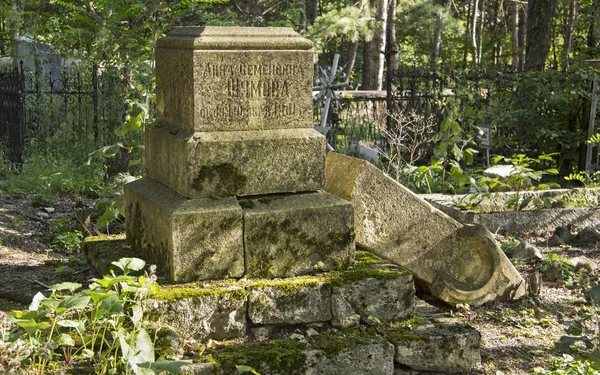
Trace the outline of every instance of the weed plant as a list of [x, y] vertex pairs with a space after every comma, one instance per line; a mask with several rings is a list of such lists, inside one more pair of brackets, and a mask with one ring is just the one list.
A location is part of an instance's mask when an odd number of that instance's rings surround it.
[[133, 276], [131, 272], [140, 271], [146, 266], [144, 261], [134, 258], [123, 258], [112, 264], [123, 272], [119, 276], [112, 272], [100, 279], [95, 279], [87, 290], [80, 291], [81, 284], [68, 282], [57, 284], [50, 288], [50, 295], [46, 297], [38, 292], [28, 311], [0, 312], [0, 372], [11, 374], [43, 374], [50, 373], [63, 374], [75, 366], [93, 368], [96, 374], [152, 374], [164, 371], [177, 374], [182, 366], [190, 361], [155, 361], [154, 341], [151, 336], [152, 329], [143, 314], [142, 301], [158, 290], [153, 268], [143, 276]]

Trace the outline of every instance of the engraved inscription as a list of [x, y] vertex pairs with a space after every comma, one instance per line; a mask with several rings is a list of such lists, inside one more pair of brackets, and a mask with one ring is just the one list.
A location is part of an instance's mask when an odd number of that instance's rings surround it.
[[280, 116], [293, 116], [296, 112], [296, 107], [295, 103], [289, 103], [285, 104], [275, 104], [262, 107], [256, 107], [246, 108], [237, 104], [231, 104], [218, 106], [207, 108], [201, 108], [199, 113], [200, 117], [211, 119], [243, 119], [247, 117], [261, 117], [274, 118]]
[[292, 85], [297, 84], [299, 78], [303, 81], [311, 75], [310, 67], [305, 64], [285, 63], [270, 63], [266, 64], [254, 63], [203, 63], [199, 68], [200, 76], [205, 77], [220, 86], [227, 98], [217, 105], [205, 103], [199, 110], [198, 114], [201, 118], [212, 119], [220, 119], [241, 120], [249, 118], [272, 118], [292, 116], [296, 116], [296, 104], [291, 96], [293, 92]]

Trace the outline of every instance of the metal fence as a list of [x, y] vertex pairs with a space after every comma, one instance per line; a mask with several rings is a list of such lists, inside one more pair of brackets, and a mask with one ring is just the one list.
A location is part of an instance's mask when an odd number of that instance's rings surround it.
[[123, 74], [117, 69], [100, 69], [96, 66], [78, 66], [61, 70], [60, 78], [46, 73], [30, 73], [22, 65], [18, 67], [6, 67], [0, 70], [0, 139], [8, 151], [9, 161], [16, 163], [21, 163], [26, 148], [47, 149], [88, 153], [104, 145], [113, 143], [117, 140], [113, 130], [122, 125], [127, 108], [125, 104], [125, 86], [122, 80]]

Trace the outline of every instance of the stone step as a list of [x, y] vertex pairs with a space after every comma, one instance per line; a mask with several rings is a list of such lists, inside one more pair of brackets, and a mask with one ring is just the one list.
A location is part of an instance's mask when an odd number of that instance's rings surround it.
[[428, 316], [423, 318], [415, 317], [378, 326], [363, 326], [352, 329], [334, 329], [321, 327], [304, 329], [297, 329], [292, 333], [269, 339], [264, 337], [243, 342], [219, 342], [211, 348], [206, 349], [194, 359], [196, 363], [185, 368], [183, 374], [200, 374], [211, 375], [236, 373], [236, 366], [242, 365], [251, 367], [261, 374], [280, 375], [288, 374], [325, 375], [351, 374], [356, 375], [445, 374], [465, 373], [481, 364], [480, 351], [481, 336], [477, 330], [453, 318], [436, 318]]
[[[183, 341], [204, 343], [219, 340], [217, 347], [205, 351], [195, 359], [198, 363], [187, 367], [187, 374], [234, 374], [235, 365], [247, 365], [255, 368], [262, 374], [412, 374], [464, 372], [480, 364], [480, 335], [477, 330], [443, 314], [434, 307], [415, 298], [412, 276], [403, 268], [385, 263], [382, 259], [364, 251], [358, 251], [353, 265], [338, 271], [278, 280], [256, 279], [229, 280], [161, 286], [160, 292], [144, 302], [146, 317], [168, 340], [156, 346], [167, 350], [161, 355], [176, 358], [183, 354]], [[132, 256], [122, 235], [108, 238], [87, 238], [84, 242], [84, 250], [91, 264], [106, 272], [111, 261], [123, 256]]]

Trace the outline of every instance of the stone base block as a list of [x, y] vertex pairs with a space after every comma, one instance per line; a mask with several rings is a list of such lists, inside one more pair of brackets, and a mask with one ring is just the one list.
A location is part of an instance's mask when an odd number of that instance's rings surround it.
[[148, 176], [188, 198], [197, 198], [243, 196], [291, 192], [314, 191], [325, 188], [325, 138], [313, 129], [285, 129], [257, 131], [215, 132], [187, 132], [164, 126], [157, 125], [146, 129], [147, 172]]
[[145, 260], [158, 266], [158, 273], [165, 275], [170, 282], [186, 282], [198, 280], [240, 277], [244, 274], [244, 258], [242, 234], [242, 211], [235, 198], [216, 199], [187, 199], [149, 178], [144, 178], [125, 185], [126, 214], [127, 218], [126, 226], [127, 238], [134, 250]]
[[250, 277], [288, 277], [339, 268], [349, 263], [353, 258], [355, 250], [354, 243], [353, 208], [351, 203], [327, 193], [313, 193], [261, 198], [252, 200], [243, 200], [239, 203], [244, 207], [244, 234], [246, 262], [246, 275]]

